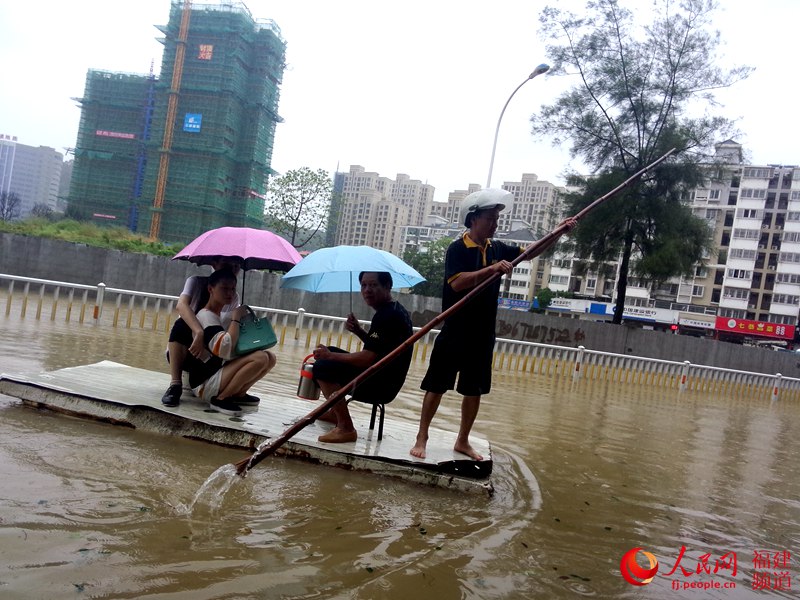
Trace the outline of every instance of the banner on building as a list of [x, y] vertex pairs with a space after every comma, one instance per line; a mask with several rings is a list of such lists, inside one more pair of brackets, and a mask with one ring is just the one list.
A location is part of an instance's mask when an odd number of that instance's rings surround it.
[[213, 57], [213, 45], [209, 44], [200, 44], [198, 51], [198, 59], [203, 60], [211, 60]]
[[709, 321], [691, 318], [679, 317], [678, 324], [682, 326], [698, 328], [705, 329], [714, 329], [714, 321]]
[[107, 137], [122, 139], [136, 139], [136, 135], [131, 133], [119, 132], [104, 130], [96, 130], [96, 136]]
[[795, 326], [743, 319], [738, 319], [727, 317], [716, 317], [715, 330], [733, 332], [745, 335], [752, 335], [785, 339], [793, 339], [795, 332]]
[[200, 132], [201, 128], [202, 118], [202, 114], [192, 113], [186, 113], [185, 116], [183, 128], [183, 131], [188, 132]]
[[508, 308], [510, 309], [527, 311], [531, 308], [532, 304], [530, 301], [514, 299], [506, 298], [498, 298], [498, 306], [502, 308]]

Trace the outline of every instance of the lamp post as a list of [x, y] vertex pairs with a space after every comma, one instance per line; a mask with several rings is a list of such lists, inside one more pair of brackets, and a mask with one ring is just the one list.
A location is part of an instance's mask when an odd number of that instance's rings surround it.
[[539, 64], [523, 82], [519, 84], [515, 90], [511, 94], [505, 104], [499, 116], [496, 128], [489, 169], [486, 187], [489, 188], [491, 185], [492, 174], [496, 148], [500, 125], [505, 111], [509, 103], [518, 90], [528, 81], [538, 76], [547, 72], [550, 68], [548, 64]]

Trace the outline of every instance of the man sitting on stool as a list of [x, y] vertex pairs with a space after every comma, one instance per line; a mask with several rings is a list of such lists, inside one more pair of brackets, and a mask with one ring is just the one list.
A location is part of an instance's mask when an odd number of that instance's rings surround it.
[[[335, 347], [318, 346], [314, 351], [313, 375], [326, 399], [361, 373], [394, 350], [412, 335], [412, 325], [410, 317], [405, 308], [392, 298], [393, 279], [388, 272], [360, 272], [359, 277], [362, 297], [367, 305], [376, 310], [367, 333], [352, 313], [347, 316], [346, 328], [364, 342], [362, 351], [350, 353]], [[365, 381], [358, 384], [351, 394], [366, 402], [383, 400], [387, 402], [393, 399], [402, 387], [412, 358], [413, 348], [409, 348]], [[336, 427], [318, 438], [320, 442], [337, 443], [354, 442], [358, 437], [346, 403], [343, 399], [319, 419], [334, 423]]]

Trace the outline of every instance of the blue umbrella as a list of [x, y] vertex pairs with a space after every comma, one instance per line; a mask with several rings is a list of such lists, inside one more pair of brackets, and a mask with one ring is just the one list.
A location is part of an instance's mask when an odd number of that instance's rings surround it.
[[358, 274], [363, 271], [391, 273], [393, 281], [393, 289], [408, 288], [426, 280], [416, 270], [391, 253], [368, 246], [338, 246], [317, 250], [305, 257], [282, 277], [281, 287], [316, 292], [349, 292], [360, 289]]

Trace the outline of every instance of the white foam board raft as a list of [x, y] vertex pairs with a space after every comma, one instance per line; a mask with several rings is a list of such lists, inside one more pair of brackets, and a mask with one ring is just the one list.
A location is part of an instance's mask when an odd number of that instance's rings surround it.
[[[109, 361], [102, 362], [45, 372], [0, 375], [0, 393], [20, 399], [28, 405], [133, 428], [204, 441], [242, 449], [251, 452], [261, 443], [272, 440], [316, 407], [316, 403], [291, 396], [286, 390], [259, 388], [258, 383], [252, 391], [262, 399], [260, 405], [236, 418], [210, 410], [208, 405], [185, 391], [179, 407], [170, 408], [162, 405], [159, 399], [169, 383], [169, 375]], [[391, 418], [391, 405], [388, 405], [382, 441], [377, 441], [377, 426], [369, 431], [369, 410], [351, 410], [359, 436], [357, 442], [338, 444], [320, 443], [317, 438], [333, 426], [317, 421], [301, 431], [277, 451], [278, 455], [359, 471], [400, 478], [410, 482], [487, 495], [493, 494], [491, 448], [488, 441], [477, 436], [471, 436], [471, 443], [486, 459], [478, 462], [452, 450], [456, 433], [431, 428], [426, 459], [417, 459], [408, 453], [417, 432], [417, 424]]]

